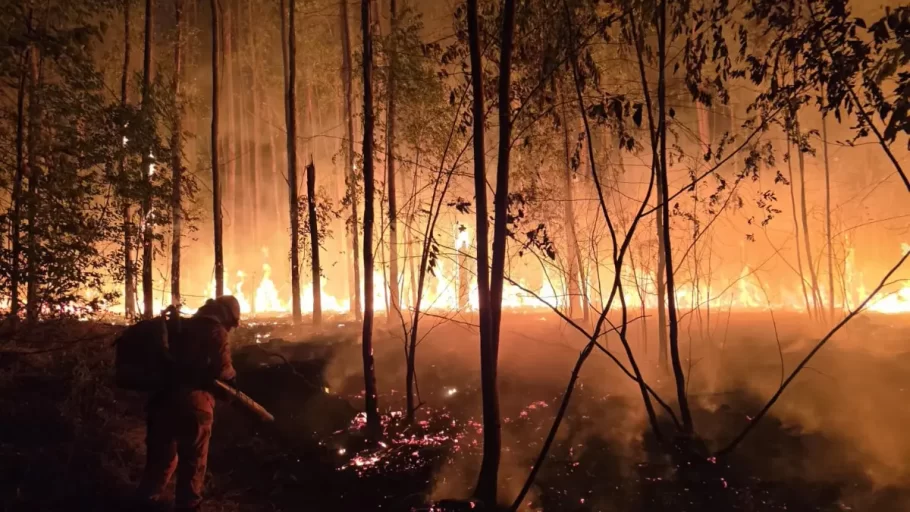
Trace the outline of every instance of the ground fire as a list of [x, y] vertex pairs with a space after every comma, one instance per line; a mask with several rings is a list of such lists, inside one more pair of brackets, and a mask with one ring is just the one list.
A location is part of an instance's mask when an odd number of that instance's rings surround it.
[[875, 5], [854, 0], [695, 0], [453, 0], [5, 0], [0, 7], [0, 411], [0, 504], [2, 510], [134, 510], [657, 511], [910, 510], [910, 444], [902, 434], [910, 417], [910, 263], [910, 7], [893, 0]]

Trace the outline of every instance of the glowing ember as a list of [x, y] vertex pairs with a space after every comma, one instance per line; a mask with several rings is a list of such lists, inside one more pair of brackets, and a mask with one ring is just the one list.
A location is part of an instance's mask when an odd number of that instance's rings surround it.
[[455, 395], [457, 393], [457, 389], [455, 388], [448, 388], [446, 391], [446, 395], [450, 397]]

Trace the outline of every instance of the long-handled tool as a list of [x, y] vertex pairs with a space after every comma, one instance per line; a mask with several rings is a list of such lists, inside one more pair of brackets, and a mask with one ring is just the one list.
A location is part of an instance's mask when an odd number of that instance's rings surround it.
[[229, 395], [232, 399], [236, 401], [252, 412], [266, 422], [273, 422], [275, 418], [272, 414], [250, 397], [244, 393], [232, 387], [220, 380], [215, 380], [215, 385]]

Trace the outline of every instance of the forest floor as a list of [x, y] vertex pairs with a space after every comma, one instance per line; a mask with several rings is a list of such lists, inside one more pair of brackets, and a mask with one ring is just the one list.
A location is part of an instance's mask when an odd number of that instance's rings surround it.
[[[681, 462], [662, 454], [650, 432], [635, 385], [603, 355], [595, 353], [581, 375], [565, 421], [523, 509], [551, 511], [869, 511], [910, 511], [910, 438], [904, 435], [910, 416], [904, 385], [910, 394], [910, 355], [902, 352], [910, 321], [865, 317], [825, 349], [750, 436], [730, 457]], [[358, 325], [329, 320], [323, 330], [293, 329], [281, 322], [252, 321], [233, 335], [239, 387], [275, 414], [276, 423], [263, 426], [237, 406], [218, 404], [207, 481], [206, 511], [417, 511], [436, 499], [468, 496], [479, 466], [481, 424], [476, 332], [462, 323], [429, 322], [421, 328], [430, 332], [418, 348], [418, 377], [421, 405], [414, 425], [404, 422], [404, 371], [401, 329], [380, 322], [375, 346], [384, 434], [382, 446], [367, 448], [361, 434], [362, 381]], [[143, 396], [112, 388], [112, 339], [121, 327], [85, 322], [45, 324], [25, 338], [0, 345], [0, 508], [5, 511], [133, 510], [129, 498], [144, 462]], [[780, 382], [781, 364], [789, 371], [811, 346], [812, 337], [802, 331], [803, 319], [776, 317], [777, 328], [744, 314], [705, 334], [692, 344], [689, 391], [696, 428], [710, 449], [720, 446], [742, 429]], [[502, 502], [510, 501], [521, 486], [549, 428], [583, 339], [550, 317], [517, 314], [504, 319], [500, 382], [503, 425]], [[672, 405], [672, 382], [650, 364], [643, 364], [648, 381]], [[637, 352], [654, 354], [654, 333], [633, 343]], [[610, 339], [608, 348], [622, 352], [617, 340]], [[672, 426], [668, 418], [661, 427], [669, 435]]]

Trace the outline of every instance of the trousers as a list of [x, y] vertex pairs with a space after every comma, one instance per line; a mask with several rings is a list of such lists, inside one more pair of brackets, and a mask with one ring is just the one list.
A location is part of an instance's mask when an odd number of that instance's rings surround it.
[[210, 392], [199, 390], [179, 390], [158, 395], [149, 400], [148, 408], [146, 441], [147, 453], [146, 465], [139, 487], [139, 495], [145, 500], [158, 501], [176, 469], [177, 477], [175, 495], [176, 508], [192, 509], [202, 503], [208, 453], [214, 415], [214, 398]]

